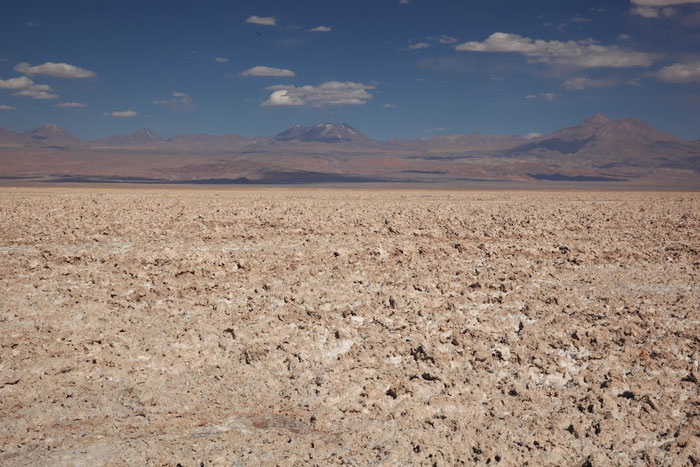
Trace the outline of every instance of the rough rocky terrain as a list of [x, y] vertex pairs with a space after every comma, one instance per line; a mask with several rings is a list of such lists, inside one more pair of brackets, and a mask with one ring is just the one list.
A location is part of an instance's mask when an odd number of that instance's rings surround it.
[[696, 465], [700, 460], [700, 368], [700, 193], [277, 190], [1, 188], [0, 201], [0, 465], [177, 465]]

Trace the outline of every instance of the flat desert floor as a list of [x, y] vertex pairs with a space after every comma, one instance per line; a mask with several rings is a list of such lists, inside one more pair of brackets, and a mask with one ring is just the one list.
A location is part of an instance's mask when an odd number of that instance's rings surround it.
[[187, 465], [695, 465], [700, 461], [700, 193], [429, 191], [408, 190], [4, 188], [0, 197], [0, 465], [182, 464]]

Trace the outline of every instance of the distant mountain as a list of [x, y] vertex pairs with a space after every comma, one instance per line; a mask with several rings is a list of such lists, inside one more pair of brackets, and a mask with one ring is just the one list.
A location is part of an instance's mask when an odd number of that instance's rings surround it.
[[49, 125], [19, 134], [9, 129], [0, 129], [0, 178], [76, 181], [138, 181], [142, 182], [191, 181], [225, 183], [229, 180], [251, 183], [293, 183], [347, 181], [438, 182], [452, 183], [479, 180], [630, 183], [654, 186], [697, 188], [700, 184], [700, 142], [681, 139], [663, 132], [642, 121], [632, 118], [613, 120], [603, 114], [596, 114], [577, 125], [531, 139], [515, 136], [494, 136], [475, 133], [463, 135], [444, 135], [426, 139], [375, 141], [347, 124], [324, 123], [312, 126], [296, 125], [274, 136], [250, 139], [237, 135], [186, 134], [165, 140], [148, 129], [91, 142], [82, 142], [57, 125]]
[[55, 124], [49, 124], [34, 130], [29, 130], [21, 133], [22, 141], [25, 145], [48, 147], [55, 147], [59, 148], [74, 147], [83, 145], [83, 142], [70, 134], [70, 133], [60, 126]]
[[273, 138], [277, 141], [290, 142], [294, 141], [299, 142], [345, 143], [367, 143], [373, 141], [358, 130], [346, 124], [342, 124], [323, 123], [310, 127], [296, 125], [278, 134]]
[[93, 143], [103, 146], [132, 146], [136, 145], [140, 146], [157, 144], [163, 141], [163, 140], [160, 136], [148, 129], [144, 128], [129, 135], [117, 135], [93, 141]]
[[23, 136], [9, 129], [5, 128], [0, 128], [0, 146], [13, 146], [18, 145], [23, 143]]
[[473, 133], [465, 135], [442, 135], [430, 138], [414, 140], [392, 140], [389, 142], [404, 146], [410, 149], [431, 152], [447, 152], [475, 150], [498, 149], [512, 147], [527, 141], [525, 137], [514, 136], [486, 135], [479, 133]]
[[566, 157], [578, 163], [605, 169], [624, 167], [671, 168], [679, 168], [691, 170], [700, 170], [700, 146], [695, 142], [684, 140], [660, 131], [647, 123], [634, 118], [627, 118], [613, 120], [602, 114], [596, 114], [576, 126], [560, 130], [551, 134], [529, 140], [527, 143], [505, 150], [502, 154], [511, 157], [521, 157], [530, 156], [559, 159]]

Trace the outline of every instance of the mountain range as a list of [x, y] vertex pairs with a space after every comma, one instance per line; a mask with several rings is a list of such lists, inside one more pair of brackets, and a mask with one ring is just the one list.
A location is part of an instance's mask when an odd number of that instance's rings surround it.
[[596, 114], [575, 126], [533, 138], [479, 134], [443, 135], [424, 139], [376, 141], [347, 124], [324, 123], [313, 126], [296, 125], [272, 137], [248, 138], [234, 134], [221, 135], [191, 134], [164, 139], [151, 130], [143, 129], [129, 135], [119, 135], [92, 141], [81, 141], [56, 124], [20, 133], [0, 127], [0, 178], [45, 181], [108, 181], [228, 183], [283, 183], [367, 181], [382, 182], [458, 183], [466, 181], [581, 181], [692, 187], [700, 188], [700, 142], [681, 139], [663, 132], [642, 121], [632, 118], [613, 120], [602, 114]]

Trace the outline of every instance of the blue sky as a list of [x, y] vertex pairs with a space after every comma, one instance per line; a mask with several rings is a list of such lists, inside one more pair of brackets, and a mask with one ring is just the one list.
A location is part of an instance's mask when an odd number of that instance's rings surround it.
[[700, 0], [539, 1], [345, 0], [162, 2], [28, 1], [5, 4], [0, 20], [0, 126], [20, 131], [55, 122], [84, 140], [149, 128], [166, 137], [184, 133], [272, 135], [294, 124], [347, 123], [377, 139], [422, 137], [448, 133], [541, 134], [574, 124], [599, 111], [616, 118], [635, 116], [677, 136], [700, 139]]

